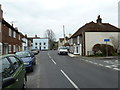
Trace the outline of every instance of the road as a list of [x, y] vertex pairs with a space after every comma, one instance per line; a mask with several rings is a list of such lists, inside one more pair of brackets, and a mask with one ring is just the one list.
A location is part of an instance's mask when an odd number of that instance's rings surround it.
[[27, 88], [73, 88], [76, 90], [81, 90], [81, 88], [112, 88], [111, 90], [114, 88], [118, 88], [118, 71], [116, 70], [111, 69], [103, 67], [91, 63], [85, 62], [87, 61], [82, 60], [79, 58], [72, 58], [66, 55], [59, 55], [58, 56], [57, 51], [42, 51], [36, 56], [37, 62], [37, 63], [35, 67], [34, 68], [34, 72], [29, 73], [27, 74], [28, 76]]

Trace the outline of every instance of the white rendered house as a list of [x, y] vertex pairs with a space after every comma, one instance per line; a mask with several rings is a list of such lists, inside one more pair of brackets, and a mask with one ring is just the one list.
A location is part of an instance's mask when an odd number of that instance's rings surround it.
[[45, 50], [49, 50], [49, 39], [47, 38], [35, 38], [37, 39], [33, 39], [32, 48], [33, 49]]

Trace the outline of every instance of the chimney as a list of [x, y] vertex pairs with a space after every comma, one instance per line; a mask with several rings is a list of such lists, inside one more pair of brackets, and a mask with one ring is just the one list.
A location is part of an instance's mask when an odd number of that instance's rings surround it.
[[25, 34], [26, 39], [27, 38], [27, 34]]
[[100, 18], [100, 15], [99, 15], [96, 21], [98, 22], [96, 23], [100, 23], [98, 24], [102, 23], [102, 18]]
[[37, 35], [35, 35], [35, 38], [37, 38]]

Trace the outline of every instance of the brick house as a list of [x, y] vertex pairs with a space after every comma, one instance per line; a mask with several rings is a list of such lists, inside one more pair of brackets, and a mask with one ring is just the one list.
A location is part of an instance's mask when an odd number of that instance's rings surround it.
[[111, 41], [109, 42], [108, 43], [108, 44], [114, 46], [114, 48], [120, 48], [120, 43], [119, 39], [120, 33], [120, 29], [108, 23], [102, 23], [102, 20], [99, 15], [96, 21], [96, 23], [92, 21], [93, 22], [88, 23], [81, 27], [71, 36], [69, 42], [70, 40], [69, 44], [70, 42], [70, 51], [71, 53], [80, 55], [84, 56], [93, 54], [92, 49], [92, 47], [96, 44], [104, 44], [107, 42], [104, 42], [104, 39], [108, 39]]
[[1, 54], [12, 54], [18, 51], [21, 51], [22, 50], [22, 46], [21, 33], [17, 31], [19, 30], [16, 28], [15, 28], [3, 19], [2, 20], [1, 32], [0, 32], [2, 37], [0, 41], [1, 43], [2, 51], [1, 49]]

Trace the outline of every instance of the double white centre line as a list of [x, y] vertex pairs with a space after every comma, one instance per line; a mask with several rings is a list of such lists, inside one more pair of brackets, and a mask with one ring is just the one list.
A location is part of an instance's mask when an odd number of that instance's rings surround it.
[[69, 81], [77, 90], [80, 90], [76, 84], [69, 78], [63, 70], [60, 71], [63, 73], [63, 74]]

